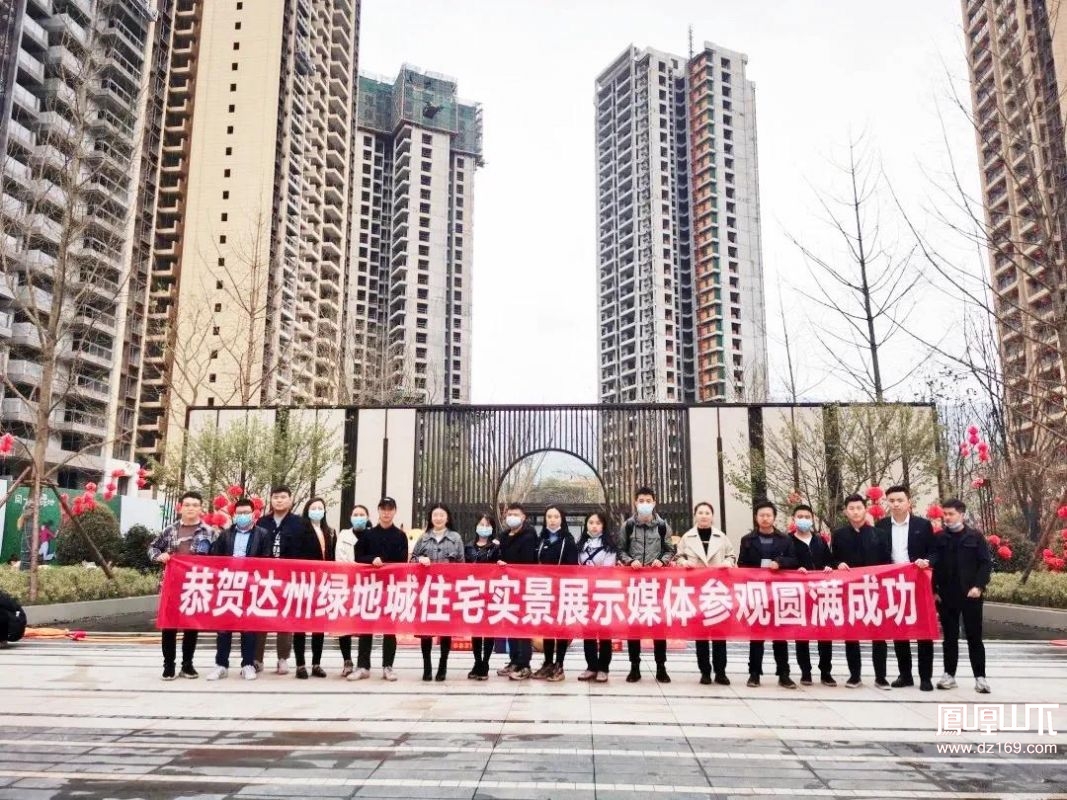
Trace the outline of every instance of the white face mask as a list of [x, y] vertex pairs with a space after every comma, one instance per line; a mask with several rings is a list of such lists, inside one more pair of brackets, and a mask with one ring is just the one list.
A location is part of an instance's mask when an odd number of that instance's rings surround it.
[[652, 515], [656, 504], [647, 502], [637, 503], [636, 509], [639, 516], [646, 517]]
[[553, 535], [557, 534], [560, 530], [559, 526], [554, 527], [546, 526], [546, 530]]
[[480, 526], [476, 528], [476, 533], [479, 538], [486, 539], [490, 537], [493, 531], [491, 526]]
[[505, 520], [507, 526], [512, 529], [518, 528], [522, 523], [522, 518], [516, 515], [508, 515]]

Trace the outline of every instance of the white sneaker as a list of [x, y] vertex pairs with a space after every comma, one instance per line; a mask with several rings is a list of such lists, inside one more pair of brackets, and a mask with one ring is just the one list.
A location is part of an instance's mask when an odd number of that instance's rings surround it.
[[370, 676], [370, 670], [365, 668], [356, 668], [351, 674], [347, 676], [347, 681], [356, 681], [368, 679]]
[[957, 688], [957, 683], [955, 677], [946, 673], [945, 673], [936, 685], [938, 689], [944, 690]]
[[241, 676], [244, 680], [249, 681], [256, 680], [258, 676], [255, 667], [252, 665], [247, 665], [241, 668]]
[[216, 681], [227, 678], [228, 672], [226, 667], [216, 665], [206, 674], [205, 679], [208, 681]]
[[276, 670], [276, 674], [281, 675], [285, 675], [289, 673], [289, 668], [287, 659], [279, 658], [277, 664]]
[[387, 681], [393, 682], [397, 681], [397, 675], [392, 667], [385, 667], [383, 670], [383, 679]]
[[991, 692], [989, 684], [985, 677], [978, 677], [976, 680], [975, 689], [977, 693], [988, 694]]

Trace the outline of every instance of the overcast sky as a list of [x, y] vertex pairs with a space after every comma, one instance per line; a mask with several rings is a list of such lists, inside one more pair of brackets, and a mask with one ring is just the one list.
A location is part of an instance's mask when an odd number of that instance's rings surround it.
[[[784, 296], [791, 335], [803, 357], [802, 370], [810, 399], [840, 399], [846, 387], [832, 379], [813, 339], [811, 320], [820, 318], [792, 288], [808, 283], [806, 268], [788, 233], [829, 248], [826, 231], [813, 210], [813, 189], [839, 191], [841, 176], [833, 167], [851, 136], [865, 132], [870, 151], [882, 162], [897, 191], [917, 210], [937, 200], [934, 185], [945, 170], [949, 149], [970, 191], [978, 191], [974, 136], [951, 98], [966, 78], [960, 4], [955, 0], [900, 0], [890, 3], [841, 0], [696, 0], [363, 0], [359, 63], [362, 71], [393, 76], [403, 62], [457, 78], [461, 97], [484, 104], [486, 166], [478, 172], [475, 183], [473, 401], [479, 403], [597, 401], [597, 296], [593, 95], [596, 75], [631, 43], [685, 55], [690, 22], [698, 49], [705, 40], [748, 54], [748, 77], [756, 82], [762, 222], [773, 391], [781, 396], [784, 359], [779, 296]], [[924, 291], [920, 315], [934, 318], [952, 301]], [[918, 349], [901, 337], [889, 367], [903, 369]]]

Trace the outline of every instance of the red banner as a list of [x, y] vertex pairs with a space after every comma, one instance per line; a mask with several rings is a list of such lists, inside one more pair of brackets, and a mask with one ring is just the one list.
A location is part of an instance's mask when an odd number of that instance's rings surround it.
[[613, 568], [440, 564], [436, 565], [396, 564], [379, 568], [347, 563], [245, 558], [174, 556], [165, 569], [157, 623], [160, 628], [279, 632], [462, 634], [503, 637], [725, 639], [807, 639], [811, 640], [934, 639], [939, 634], [929, 572], [910, 565], [808, 573], [735, 568]]

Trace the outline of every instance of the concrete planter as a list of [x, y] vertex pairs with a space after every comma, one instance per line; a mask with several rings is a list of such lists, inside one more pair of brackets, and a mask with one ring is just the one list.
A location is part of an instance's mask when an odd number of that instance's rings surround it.
[[155, 612], [158, 602], [158, 594], [151, 595], [55, 604], [24, 606], [30, 626], [36, 627], [91, 618], [106, 617], [127, 614]]
[[983, 615], [985, 620], [1062, 632], [1067, 631], [1067, 609], [1060, 609], [1009, 603], [991, 602], [986, 601], [983, 607]]

